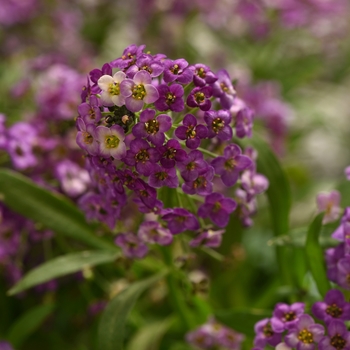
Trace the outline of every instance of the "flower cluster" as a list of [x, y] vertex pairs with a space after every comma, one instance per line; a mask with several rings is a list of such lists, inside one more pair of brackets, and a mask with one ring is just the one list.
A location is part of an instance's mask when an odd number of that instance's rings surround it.
[[264, 349], [266, 345], [288, 349], [289, 348], [294, 348], [298, 350], [314, 350], [317, 344], [320, 350], [331, 350], [348, 348], [350, 345], [350, 335], [344, 322], [350, 319], [350, 303], [346, 302], [342, 293], [338, 290], [333, 289], [327, 293], [323, 302], [316, 302], [312, 307], [312, 312], [316, 317], [324, 322], [327, 327], [327, 336], [322, 325], [315, 323], [314, 319], [309, 315], [304, 313], [305, 304], [297, 302], [290, 305], [282, 303], [278, 303], [275, 307], [272, 317], [261, 320], [255, 326], [255, 331], [256, 335], [254, 341], [255, 349]]
[[[51, 190], [63, 193], [74, 200], [86, 192], [90, 185], [91, 180], [88, 172], [85, 168], [79, 147], [75, 144], [75, 126], [72, 119], [76, 112], [75, 106], [79, 98], [84, 77], [74, 70], [62, 64], [56, 64], [35, 74], [32, 70], [27, 72], [32, 81], [33, 89], [26, 92], [36, 104], [34, 113], [29, 113], [25, 121], [21, 121], [11, 124], [4, 115], [0, 113], [0, 153], [2, 157], [4, 166], [8, 166], [24, 173], [37, 183]], [[44, 255], [40, 253], [42, 244], [49, 244], [53, 236], [53, 232], [44, 229], [30, 220], [15, 213], [3, 204], [0, 204], [0, 266], [3, 270], [7, 280], [12, 284], [19, 280], [26, 269], [33, 267], [44, 260]], [[45, 286], [51, 291], [55, 286], [56, 281], [52, 281]], [[26, 240], [22, 238], [25, 232]]]
[[210, 318], [207, 323], [202, 325], [193, 331], [189, 332], [186, 336], [186, 339], [188, 343], [194, 346], [198, 349], [217, 349], [218, 346], [221, 349], [228, 349], [237, 350], [241, 348], [241, 344], [245, 336], [217, 322], [214, 318]]
[[191, 243], [194, 247], [202, 242], [212, 246], [220, 244], [221, 231], [212, 238], [215, 227], [226, 228], [231, 213], [238, 208], [239, 215], [245, 224], [251, 225], [251, 215], [256, 211], [255, 196], [266, 190], [268, 183], [266, 178], [256, 172], [255, 162], [256, 152], [250, 148], [242, 152], [240, 146], [232, 141], [235, 131], [238, 138], [251, 135], [252, 119], [242, 117], [242, 122], [232, 120], [234, 116], [230, 111], [236, 100], [236, 92], [227, 71], [221, 70], [215, 74], [204, 64], [191, 65], [184, 59], [171, 60], [162, 54], [153, 55], [144, 52], [145, 46], [131, 45], [125, 49], [122, 56], [90, 72], [88, 83], [82, 94], [82, 103], [79, 108], [77, 143], [86, 152], [87, 166], [95, 185], [95, 191], [88, 193], [81, 198], [80, 203], [90, 219], [95, 219], [105, 222], [112, 230], [123, 214], [123, 208], [136, 206], [138, 212], [156, 215], [157, 219], [148, 220], [138, 229], [138, 234], [124, 233], [117, 238], [116, 243], [124, 249], [125, 256], [140, 257], [147, 253], [145, 243], [170, 244], [170, 237], [188, 230], [197, 233], [197, 238]]

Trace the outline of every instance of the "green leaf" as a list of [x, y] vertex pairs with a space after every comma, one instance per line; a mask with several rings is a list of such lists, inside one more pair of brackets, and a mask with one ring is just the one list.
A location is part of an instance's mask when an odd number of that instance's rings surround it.
[[301, 227], [290, 231], [291, 232], [287, 235], [282, 235], [276, 236], [268, 241], [268, 245], [284, 246], [303, 247], [305, 246], [307, 228], [305, 227]]
[[28, 311], [17, 320], [11, 328], [7, 337], [10, 343], [16, 348], [20, 347], [26, 339], [33, 333], [37, 330], [47, 317], [52, 312], [54, 308], [54, 304], [43, 304], [45, 305], [40, 305], [33, 308]]
[[289, 214], [291, 206], [291, 195], [290, 186], [286, 175], [281, 166], [279, 161], [268, 145], [264, 141], [257, 137], [245, 142], [246, 145], [251, 144], [255, 147], [258, 152], [257, 166], [259, 171], [267, 177], [269, 181], [269, 187], [266, 193], [268, 197], [271, 209], [272, 217], [272, 223], [275, 236], [287, 234], [289, 230]]
[[6, 205], [16, 212], [26, 217], [42, 224], [55, 232], [81, 241], [95, 248], [114, 250], [116, 249], [114, 245], [96, 236], [91, 226], [87, 223], [83, 214], [79, 209], [64, 196], [56, 193], [53, 193], [39, 186], [23, 175], [7, 169], [0, 169], [0, 198]]
[[166, 271], [144, 280], [136, 282], [116, 296], [107, 306], [102, 315], [98, 332], [98, 350], [123, 350], [124, 330], [124, 326], [129, 312], [142, 292], [144, 291], [157, 281], [165, 276], [168, 272]]
[[82, 251], [84, 252], [73, 253], [58, 257], [42, 264], [29, 272], [13, 287], [9, 290], [8, 294], [13, 295], [23, 291], [29, 288], [61, 276], [80, 271], [84, 268], [114, 261], [120, 254], [116, 252], [106, 251]]
[[[306, 241], [308, 229], [307, 227], [302, 227], [291, 230], [288, 235], [284, 235], [278, 236], [273, 238], [268, 241], [268, 245], [287, 246], [291, 246], [300, 248], [304, 248]], [[322, 247], [336, 247], [340, 242], [328, 236], [333, 232], [334, 232], [335, 228], [330, 230], [328, 227], [322, 226], [321, 233], [319, 238], [319, 242]]]
[[324, 214], [320, 213], [314, 220], [311, 224], [309, 228], [306, 241], [305, 250], [306, 255], [310, 271], [316, 283], [319, 293], [324, 297], [330, 288], [331, 289], [330, 283], [327, 277], [324, 257], [324, 253], [319, 243], [319, 235], [321, 231], [322, 227], [322, 221]]
[[[257, 168], [258, 171], [266, 176], [269, 181], [269, 187], [266, 193], [269, 201], [271, 217], [272, 228], [275, 236], [287, 235], [289, 231], [289, 216], [291, 205], [291, 195], [290, 186], [286, 175], [281, 166], [279, 161], [266, 143], [258, 137], [254, 137], [253, 139], [244, 142], [244, 146], [252, 145], [258, 151]], [[286, 247], [279, 246], [276, 247], [277, 255], [280, 271], [280, 275], [284, 284], [292, 285], [293, 281], [292, 272], [290, 268], [289, 253]]]
[[215, 312], [215, 318], [219, 321], [239, 332], [241, 332], [249, 336], [254, 336], [254, 325], [259, 321], [264, 318], [271, 317], [273, 311], [269, 310], [253, 309], [246, 310], [219, 310]]
[[128, 345], [126, 350], [156, 350], [159, 348], [159, 344], [162, 338], [174, 322], [174, 318], [170, 316], [170, 318], [160, 321], [153, 322], [141, 328], [135, 335]]

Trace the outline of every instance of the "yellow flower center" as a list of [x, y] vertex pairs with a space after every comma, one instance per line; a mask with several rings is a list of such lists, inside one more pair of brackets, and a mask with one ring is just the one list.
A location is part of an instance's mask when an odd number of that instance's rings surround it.
[[114, 135], [107, 135], [105, 139], [105, 147], [109, 149], [118, 147], [120, 141], [118, 137]]

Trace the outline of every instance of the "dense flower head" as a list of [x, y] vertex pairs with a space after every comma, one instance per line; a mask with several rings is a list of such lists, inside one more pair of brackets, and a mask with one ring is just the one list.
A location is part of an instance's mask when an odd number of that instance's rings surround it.
[[[145, 53], [145, 46], [130, 45], [124, 51], [122, 56], [91, 71], [82, 95], [82, 103], [78, 107], [77, 130], [77, 143], [86, 153], [87, 166], [93, 185], [89, 194], [84, 195], [79, 202], [90, 220], [99, 220], [104, 222], [112, 229], [113, 224], [120, 219], [125, 206], [136, 206], [139, 215], [154, 215], [143, 224], [125, 228], [125, 232], [135, 232], [119, 236], [119, 244], [131, 258], [131, 253], [125, 248], [129, 237], [136, 237], [145, 244], [167, 244], [171, 242], [170, 236], [189, 231], [196, 235], [189, 245], [196, 246], [203, 244], [213, 248], [219, 246], [224, 230], [218, 230], [226, 226], [237, 205], [233, 198], [238, 186], [243, 186], [242, 191], [248, 194], [247, 201], [253, 203], [256, 195], [266, 190], [268, 183], [263, 176], [255, 172], [255, 159], [243, 154], [241, 148], [233, 142], [234, 128], [238, 137], [251, 136], [251, 121], [249, 110], [239, 119], [230, 109], [237, 97], [229, 75], [224, 69], [216, 73], [204, 64], [191, 64], [183, 58], [173, 60], [162, 54]], [[215, 182], [215, 173], [220, 176], [227, 189]], [[242, 173], [248, 170], [252, 173], [241, 182]], [[205, 198], [202, 205], [198, 196]], [[250, 209], [249, 218], [254, 213]], [[171, 195], [165, 195], [171, 189]], [[209, 226], [210, 220], [215, 226]], [[198, 220], [197, 215], [203, 219]]]

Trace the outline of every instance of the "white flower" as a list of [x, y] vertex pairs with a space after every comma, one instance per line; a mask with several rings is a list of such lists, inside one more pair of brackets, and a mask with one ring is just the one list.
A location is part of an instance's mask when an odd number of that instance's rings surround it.
[[104, 105], [109, 106], [117, 105], [118, 107], [125, 105], [125, 98], [120, 92], [120, 84], [126, 77], [125, 72], [119, 71], [112, 76], [108, 75], [104, 75], [100, 77], [98, 81], [98, 85], [102, 91], [101, 96], [101, 100]]
[[115, 159], [119, 160], [125, 156], [126, 152], [126, 147], [124, 142], [125, 134], [122, 128], [118, 125], [114, 125], [110, 128], [102, 126], [98, 126], [96, 129], [96, 133], [100, 148], [100, 154], [106, 157], [111, 156]]

